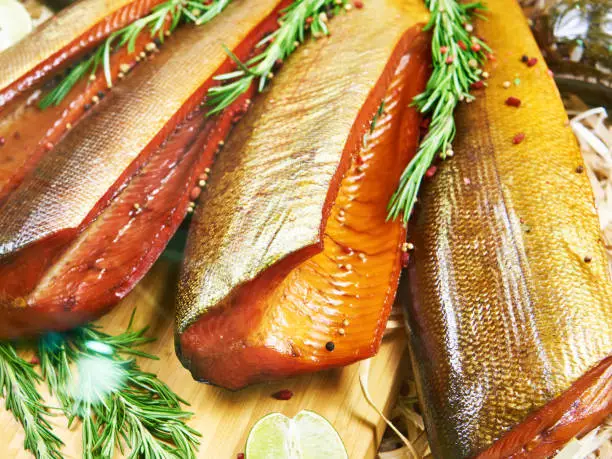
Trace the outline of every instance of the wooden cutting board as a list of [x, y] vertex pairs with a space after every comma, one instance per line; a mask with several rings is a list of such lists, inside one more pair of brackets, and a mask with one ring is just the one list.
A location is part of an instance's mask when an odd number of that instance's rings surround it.
[[[157, 341], [141, 348], [160, 357], [159, 361], [138, 359], [143, 370], [155, 373], [181, 396], [191, 403], [190, 410], [196, 413], [189, 424], [203, 434], [198, 458], [231, 459], [243, 451], [247, 435], [252, 425], [265, 414], [276, 411], [292, 416], [303, 409], [314, 410], [328, 419], [340, 433], [351, 458], [374, 458], [385, 426], [383, 421], [367, 403], [361, 392], [358, 379], [358, 364], [343, 368], [286, 380], [278, 383], [254, 386], [237, 392], [231, 392], [195, 382], [174, 355], [173, 329], [174, 287], [176, 283], [177, 263], [163, 259], [158, 262], [147, 276], [124, 301], [98, 323], [109, 333], [118, 333], [126, 329], [132, 310], [136, 308], [135, 328], [150, 325], [149, 335], [157, 337]], [[395, 402], [400, 376], [406, 364], [402, 359], [405, 346], [404, 333], [402, 329], [385, 339], [379, 354], [373, 359], [370, 374], [370, 384], [373, 397], [378, 406], [388, 412]], [[1, 458], [30, 458], [30, 454], [23, 451], [23, 430], [8, 411], [0, 411], [0, 439], [4, 445]], [[65, 417], [59, 416], [51, 420], [56, 432], [66, 444], [63, 450], [64, 458], [81, 458], [81, 436], [80, 425], [68, 431]], [[270, 395], [282, 389], [291, 389], [295, 394], [290, 401], [277, 401]], [[41, 386], [41, 392], [46, 394], [45, 388]], [[57, 406], [51, 399], [48, 404]]]

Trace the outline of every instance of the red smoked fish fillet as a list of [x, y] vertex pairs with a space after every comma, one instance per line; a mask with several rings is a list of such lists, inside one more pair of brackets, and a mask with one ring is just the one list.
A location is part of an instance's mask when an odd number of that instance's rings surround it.
[[279, 10], [284, 4], [275, 0], [253, 1], [237, 0], [217, 20], [200, 27], [186, 27], [172, 36], [157, 58], [132, 75], [101, 102], [99, 108], [75, 128], [43, 158], [0, 207], [0, 339], [34, 334], [47, 330], [64, 330], [97, 317], [127, 294], [157, 258], [185, 215], [192, 191], [211, 162], [218, 145], [225, 137], [237, 112], [244, 111], [245, 99], [240, 100], [218, 117], [206, 120], [200, 106], [215, 74], [230, 71], [232, 66], [221, 45], [225, 44], [244, 60], [263, 36], [276, 28]]
[[[387, 204], [401, 173], [417, 146], [419, 118], [409, 103], [424, 87], [428, 69], [428, 39], [417, 25], [426, 21], [427, 13], [420, 1], [371, 0], [366, 9], [335, 16], [332, 36], [306, 45], [291, 56], [266, 93], [237, 128], [223, 150], [190, 231], [178, 295], [177, 348], [182, 361], [196, 379], [235, 389], [253, 383], [347, 364], [376, 354], [395, 293], [400, 270], [406, 229], [398, 222], [385, 222]], [[371, 124], [383, 100], [384, 109], [371, 132]]]

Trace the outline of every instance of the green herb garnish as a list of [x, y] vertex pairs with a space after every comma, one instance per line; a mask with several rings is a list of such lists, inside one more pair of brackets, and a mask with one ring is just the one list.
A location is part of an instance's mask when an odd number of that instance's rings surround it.
[[402, 173], [398, 189], [392, 197], [388, 207], [388, 219], [395, 219], [402, 213], [404, 222], [408, 221], [415, 203], [418, 191], [425, 174], [438, 154], [444, 159], [453, 155], [451, 145], [456, 133], [454, 110], [460, 101], [471, 101], [475, 97], [469, 93], [471, 85], [482, 80], [482, 71], [480, 67], [486, 59], [486, 54], [492, 50], [481, 40], [472, 34], [472, 21], [474, 17], [481, 17], [477, 10], [485, 10], [485, 6], [479, 2], [462, 4], [454, 0], [426, 0], [426, 4], [431, 12], [430, 20], [424, 30], [432, 30], [432, 49], [433, 71], [424, 92], [416, 97], [413, 102], [420, 112], [431, 116], [428, 134], [423, 139], [415, 156]]
[[223, 48], [236, 64], [238, 69], [232, 72], [214, 77], [214, 79], [226, 83], [209, 89], [207, 103], [213, 108], [208, 112], [209, 116], [218, 113], [230, 105], [242, 94], [246, 92], [254, 80], [258, 79], [258, 89], [261, 93], [269, 79], [273, 77], [273, 71], [277, 63], [284, 61], [305, 39], [308, 30], [316, 37], [329, 34], [327, 23], [329, 16], [328, 12], [334, 15], [339, 13], [344, 7], [346, 0], [339, 1], [333, 0], [296, 0], [281, 12], [280, 27], [275, 31], [257, 43], [256, 49], [268, 45], [263, 51], [243, 64], [227, 47]]
[[38, 104], [40, 108], [44, 109], [52, 105], [58, 105], [66, 96], [78, 81], [87, 74], [94, 75], [101, 64], [102, 65], [108, 87], [113, 85], [111, 73], [110, 56], [112, 52], [126, 45], [129, 53], [134, 53], [136, 40], [143, 30], [148, 29], [152, 39], [156, 37], [163, 43], [166, 30], [163, 25], [169, 21], [168, 32], [172, 32], [182, 21], [194, 23], [198, 25], [208, 22], [221, 13], [231, 0], [214, 0], [210, 3], [205, 0], [169, 0], [154, 7], [151, 13], [114, 32], [95, 50], [91, 56], [83, 60], [73, 67], [59, 84], [43, 98]]
[[157, 358], [135, 348], [154, 340], [145, 336], [146, 329], [132, 330], [133, 315], [126, 331], [116, 336], [109, 335], [92, 326], [85, 326], [66, 333], [49, 333], [39, 341], [39, 355], [42, 372], [51, 393], [58, 398], [71, 424], [78, 418], [82, 421], [83, 457], [87, 459], [96, 457], [114, 457], [117, 449], [123, 453], [123, 441], [130, 450], [129, 457], [164, 458], [172, 457], [194, 459], [200, 434], [184, 422], [193, 415], [182, 409], [181, 404], [188, 404], [154, 375], [141, 370], [133, 357], [138, 356], [153, 359]]
[[41, 377], [35, 372], [32, 365], [17, 355], [16, 350], [12, 343], [4, 342], [0, 344], [0, 394], [5, 400], [6, 407], [21, 424], [25, 433], [24, 448], [32, 452], [35, 457], [40, 459], [55, 458], [62, 458], [59, 449], [64, 443], [53, 433], [52, 428], [46, 418], [49, 414], [36, 387], [37, 383], [41, 382]]

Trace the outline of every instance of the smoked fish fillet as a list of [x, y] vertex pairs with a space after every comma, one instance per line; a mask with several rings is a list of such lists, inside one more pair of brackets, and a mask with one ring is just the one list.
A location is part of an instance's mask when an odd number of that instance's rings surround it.
[[416, 150], [420, 122], [418, 113], [410, 105], [412, 98], [423, 90], [428, 76], [429, 37], [420, 31], [428, 16], [420, 1], [371, 0], [366, 9], [334, 17], [332, 36], [305, 44], [290, 57], [263, 96], [239, 124], [222, 151], [190, 229], [178, 293], [176, 347], [180, 359], [196, 379], [232, 389], [263, 381], [345, 365], [376, 354], [395, 294], [404, 254], [405, 227], [399, 222], [385, 222], [386, 208], [402, 170]]
[[[476, 32], [487, 41], [498, 58], [489, 64], [491, 76], [486, 89], [475, 91], [476, 102], [458, 108], [454, 159], [442, 164], [435, 177], [424, 186], [418, 211], [409, 228], [409, 239], [415, 246], [408, 272], [406, 303], [411, 348], [425, 420], [435, 458], [549, 458], [572, 437], [584, 434], [602, 422], [612, 409], [612, 290], [590, 186], [583, 169], [581, 156], [558, 92], [517, 3], [509, 0], [488, 0], [487, 21], [478, 22]], [[537, 58], [537, 64], [531, 68], [521, 61], [523, 55]], [[521, 83], [505, 89], [503, 84], [518, 77]], [[520, 100], [520, 107], [507, 105], [509, 96]]]
[[169, 38], [162, 52], [138, 72], [128, 75], [124, 82], [100, 102], [100, 107], [77, 126], [43, 158], [0, 207], [0, 339], [32, 335], [49, 330], [65, 330], [98, 317], [124, 297], [155, 261], [185, 216], [194, 191], [232, 125], [248, 103], [244, 97], [217, 117], [206, 118], [203, 102], [214, 75], [232, 70], [233, 64], [223, 49], [223, 43], [241, 59], [248, 59], [258, 41], [277, 27], [277, 20], [284, 3], [277, 0], [236, 0], [216, 20], [202, 26], [182, 28]]
[[13, 46], [0, 53], [0, 115], [10, 101], [25, 91], [44, 81], [48, 76], [98, 44], [113, 32], [127, 25], [150, 12], [151, 9], [164, 0], [81, 0], [66, 8], [34, 30], [30, 35]]

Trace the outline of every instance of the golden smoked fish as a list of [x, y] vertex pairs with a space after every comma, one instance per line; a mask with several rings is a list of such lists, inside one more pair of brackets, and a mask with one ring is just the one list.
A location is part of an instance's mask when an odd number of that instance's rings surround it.
[[247, 59], [263, 36], [275, 29], [283, 2], [276, 0], [237, 0], [216, 20], [203, 26], [183, 28], [170, 37], [162, 52], [139, 72], [129, 75], [122, 84], [101, 101], [98, 109], [72, 130], [36, 166], [0, 207], [0, 338], [12, 338], [52, 330], [65, 330], [97, 317], [125, 296], [155, 261], [184, 217], [205, 171], [236, 118], [248, 102], [243, 98], [219, 116], [207, 119], [201, 106], [215, 74], [231, 71], [232, 63], [222, 48], [223, 43], [241, 59]]
[[20, 94], [45, 80], [52, 73], [100, 42], [114, 31], [123, 27], [148, 13], [152, 8], [164, 0], [82, 0], [65, 9], [45, 22], [24, 39], [0, 54], [0, 114], [7, 104]]
[[[365, 10], [335, 16], [332, 36], [306, 44], [290, 57], [265, 94], [239, 124], [223, 150], [190, 229], [178, 296], [176, 352], [195, 378], [235, 390], [252, 383], [348, 364], [376, 354], [395, 294], [404, 253], [405, 227], [399, 222], [385, 222], [386, 205], [407, 162], [416, 150], [420, 116], [409, 106], [413, 97], [423, 90], [428, 74], [428, 38], [418, 25], [427, 21], [427, 13], [420, 1], [371, 0]], [[383, 100], [384, 111], [371, 125]]]
[[[427, 428], [435, 458], [542, 458], [551, 456], [572, 437], [582, 435], [599, 424], [612, 411], [612, 293], [590, 186], [583, 169], [581, 156], [553, 79], [549, 73], [517, 3], [509, 0], [488, 0], [488, 21], [479, 23], [476, 30], [496, 52], [497, 59], [491, 63], [488, 88], [476, 92], [476, 102], [458, 109], [454, 159], [441, 165], [436, 176], [426, 184], [408, 238], [416, 245], [408, 273], [410, 300], [406, 302], [411, 346]], [[533, 68], [521, 62], [522, 54], [539, 59]], [[521, 83], [505, 89], [503, 83], [519, 77]]]

